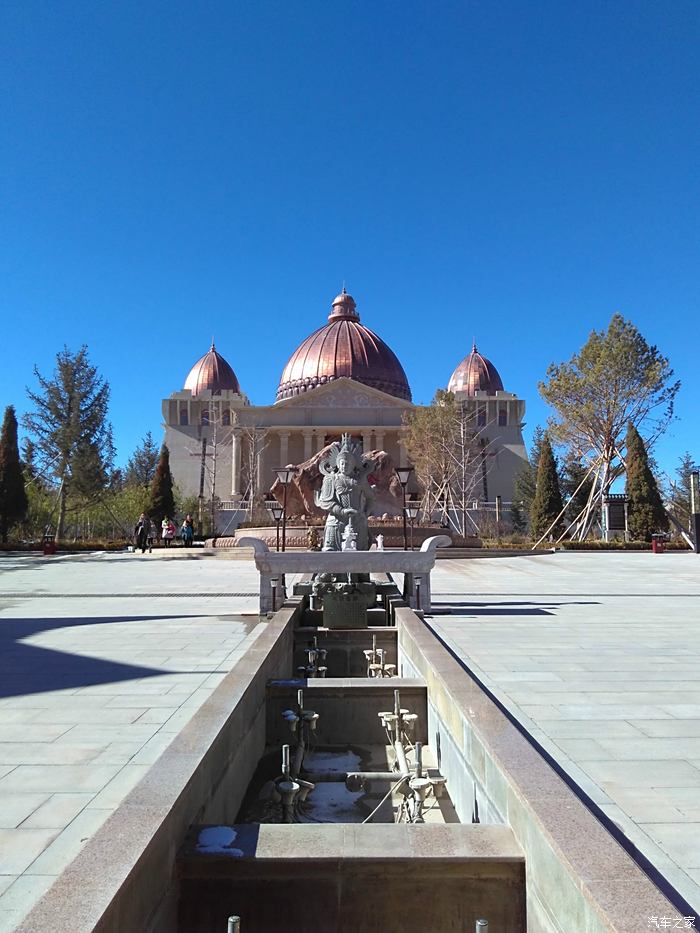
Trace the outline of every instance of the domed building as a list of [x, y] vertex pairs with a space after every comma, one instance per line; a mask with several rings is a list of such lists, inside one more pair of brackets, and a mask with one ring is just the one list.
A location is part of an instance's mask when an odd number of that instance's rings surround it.
[[[384, 450], [397, 466], [409, 463], [404, 444], [404, 414], [414, 409], [409, 382], [401, 363], [390, 347], [361, 321], [354, 299], [344, 289], [333, 301], [327, 321], [299, 344], [282, 370], [274, 405], [252, 406], [243, 393], [233, 369], [213, 345], [192, 367], [182, 387], [162, 403], [172, 474], [183, 495], [210, 497], [213, 489], [221, 502], [220, 529], [236, 527], [239, 505], [268, 495], [277, 467], [305, 462], [346, 431], [361, 440], [364, 450]], [[481, 500], [492, 501], [498, 494], [504, 503], [511, 501], [515, 475], [527, 460], [521, 432], [525, 403], [506, 391], [495, 367], [474, 348], [456, 368], [447, 386], [470, 412], [485, 441]]]
[[309, 336], [295, 351], [284, 368], [277, 392], [277, 401], [304, 393], [339, 378], [348, 378], [406, 401], [411, 401], [411, 393], [404, 370], [394, 353], [379, 337], [361, 323], [354, 299], [344, 290], [334, 299], [328, 323]]

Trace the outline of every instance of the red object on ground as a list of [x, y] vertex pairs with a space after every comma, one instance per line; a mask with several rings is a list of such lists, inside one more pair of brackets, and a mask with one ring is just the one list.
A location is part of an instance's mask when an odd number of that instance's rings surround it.
[[664, 536], [660, 535], [652, 535], [652, 553], [664, 553], [665, 549], [665, 540]]
[[56, 552], [56, 545], [54, 539], [44, 540], [43, 545], [43, 555], [54, 555]]

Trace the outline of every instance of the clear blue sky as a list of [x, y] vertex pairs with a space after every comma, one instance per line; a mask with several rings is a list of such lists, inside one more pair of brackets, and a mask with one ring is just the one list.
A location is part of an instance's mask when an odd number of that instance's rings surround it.
[[111, 416], [121, 463], [149, 428], [160, 439], [161, 399], [181, 387], [191, 364], [207, 350], [212, 333], [253, 403], [271, 403], [283, 365], [300, 341], [323, 322], [344, 279], [366, 324], [386, 339], [404, 364], [416, 401], [429, 401], [476, 339], [510, 389], [528, 401], [526, 436], [548, 413], [536, 390], [549, 362], [565, 360], [618, 310], [670, 359], [682, 384], [677, 422], [656, 451], [661, 465], [669, 469], [686, 448], [700, 457], [698, 438], [700, 74], [700, 6], [696, 0], [657, 2], [336, 2], [48, 2], [5, 0], [0, 25], [1, 120], [0, 135], [0, 308], [4, 341], [0, 402], [26, 410], [33, 365], [50, 374], [57, 349], [88, 344], [91, 358], [112, 386]]

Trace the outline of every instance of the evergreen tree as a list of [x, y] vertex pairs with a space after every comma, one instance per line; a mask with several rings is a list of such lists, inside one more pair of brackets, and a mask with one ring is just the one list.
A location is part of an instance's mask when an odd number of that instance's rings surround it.
[[525, 531], [529, 522], [530, 513], [536, 490], [536, 477], [544, 431], [542, 427], [538, 425], [534, 431], [532, 444], [529, 459], [516, 476], [514, 485], [513, 502], [511, 510], [511, 517], [514, 530], [520, 532]]
[[173, 480], [169, 465], [169, 451], [167, 446], [163, 443], [151, 487], [151, 499], [149, 513], [152, 520], [158, 524], [166, 517], [172, 517], [175, 513], [175, 506], [173, 486]]
[[9, 528], [24, 518], [28, 508], [28, 504], [22, 467], [19, 455], [17, 435], [17, 423], [14, 407], [10, 405], [6, 408], [0, 436], [0, 537], [3, 543], [7, 542]]
[[69, 499], [72, 495], [93, 497], [101, 492], [107, 483], [114, 454], [111, 427], [107, 420], [110, 388], [89, 362], [86, 345], [73, 354], [66, 346], [57, 354], [55, 371], [51, 379], [44, 378], [35, 366], [34, 372], [39, 382], [40, 392], [27, 392], [36, 409], [23, 418], [23, 423], [33, 437], [35, 459], [48, 477], [52, 477], [58, 485], [59, 508], [56, 535], [57, 540], [62, 538]]
[[630, 534], [633, 540], [650, 540], [653, 533], [668, 530], [668, 520], [656, 480], [652, 471], [643, 439], [633, 424], [629, 422], [626, 438], [626, 470], [627, 474], [626, 493], [629, 498], [628, 511], [628, 521]]
[[539, 384], [540, 394], [556, 410], [556, 417], [550, 424], [551, 435], [557, 443], [566, 444], [569, 450], [594, 460], [601, 459], [603, 466], [603, 483], [605, 492], [623, 468], [612, 465], [624, 441], [624, 434], [628, 421], [643, 430], [650, 446], [669, 425], [673, 417], [674, 400], [680, 387], [667, 358], [645, 340], [634, 324], [615, 313], [606, 331], [593, 331], [583, 348], [567, 362], [550, 366], [547, 371], [548, 382]]
[[[532, 538], [537, 540], [546, 532], [562, 510], [562, 502], [556, 464], [549, 438], [545, 433], [542, 440], [536, 480], [536, 490], [530, 514], [530, 530]], [[551, 529], [551, 534], [557, 534], [558, 525]]]
[[150, 431], [145, 436], [140, 446], [136, 450], [128, 462], [123, 479], [127, 485], [136, 485], [148, 487], [152, 484], [159, 458], [159, 451]]
[[575, 520], [584, 509], [588, 501], [595, 478], [594, 473], [584, 480], [589, 468], [577, 456], [570, 456], [565, 459], [560, 475], [560, 483], [563, 496], [570, 499], [567, 508], [568, 522]]

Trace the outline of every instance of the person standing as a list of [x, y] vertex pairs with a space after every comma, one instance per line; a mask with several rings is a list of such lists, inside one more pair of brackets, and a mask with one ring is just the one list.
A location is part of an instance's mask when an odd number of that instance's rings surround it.
[[148, 542], [150, 533], [151, 523], [149, 518], [146, 513], [142, 512], [135, 526], [134, 530], [135, 550], [141, 549], [144, 554], [149, 543]]
[[187, 514], [183, 522], [181, 529], [181, 535], [183, 542], [183, 546], [188, 547], [192, 544], [194, 536], [194, 524], [190, 514]]
[[167, 515], [163, 520], [161, 524], [162, 531], [161, 535], [163, 543], [166, 548], [170, 547], [171, 542], [175, 535], [175, 525]]
[[148, 537], [148, 543], [149, 553], [152, 553], [152, 549], [158, 533], [157, 528], [155, 521], [150, 520], [150, 527]]

